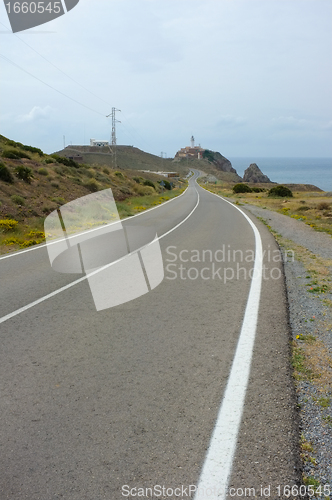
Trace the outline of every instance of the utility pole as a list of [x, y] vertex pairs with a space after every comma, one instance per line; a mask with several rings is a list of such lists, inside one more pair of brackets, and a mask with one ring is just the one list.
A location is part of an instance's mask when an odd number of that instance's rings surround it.
[[116, 119], [116, 111], [122, 111], [114, 107], [112, 109], [112, 113], [106, 116], [107, 117], [112, 117], [112, 127], [111, 140], [111, 144], [112, 148], [111, 149], [113, 157], [113, 165], [116, 169], [117, 164], [116, 155], [116, 123], [121, 123], [120, 121]]

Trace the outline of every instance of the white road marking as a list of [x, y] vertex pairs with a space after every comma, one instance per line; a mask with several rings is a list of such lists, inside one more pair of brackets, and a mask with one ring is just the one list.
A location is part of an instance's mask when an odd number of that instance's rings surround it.
[[[0, 318], [0, 324], [16, 316], [41, 303], [78, 284], [90, 277], [121, 261], [134, 253], [138, 252], [149, 245], [145, 245], [134, 252], [128, 254], [121, 258], [99, 269], [80, 278], [41, 298], [16, 310], [9, 314]], [[197, 195], [197, 201], [195, 206], [191, 212], [179, 223], [171, 229], [166, 232], [151, 242], [151, 243], [155, 243], [155, 241], [160, 240], [175, 230], [180, 226], [193, 214], [197, 207], [199, 203], [200, 197], [198, 192], [195, 187]], [[158, 206], [153, 208], [159, 208]]]
[[[109, 225], [117, 224], [117, 223], [126, 221], [142, 215], [152, 210], [160, 208], [168, 203], [178, 199], [185, 194], [189, 186], [188, 185], [184, 192], [177, 196], [173, 198], [162, 203], [161, 205], [150, 208], [132, 216], [121, 219], [118, 221], [113, 222], [107, 225], [101, 226], [103, 229]], [[27, 253], [32, 251], [41, 249], [46, 247], [48, 245], [45, 243], [43, 244], [37, 245], [30, 248], [24, 250], [11, 253], [0, 257], [0, 260], [6, 259]], [[85, 232], [88, 233], [99, 230], [101, 228], [98, 227]], [[83, 233], [79, 233], [81, 234], [76, 234], [69, 237], [70, 239], [78, 236]], [[58, 242], [58, 240], [54, 242], [50, 242], [47, 244], [53, 244]]]
[[262, 281], [263, 250], [261, 238], [257, 227], [245, 213], [227, 200], [216, 195], [240, 211], [249, 223], [253, 230], [255, 238], [255, 256], [254, 271], [242, 326], [231, 370], [224, 395], [200, 476], [194, 500], [222, 500], [226, 499], [241, 421], [250, 372], [253, 351], [257, 325]]

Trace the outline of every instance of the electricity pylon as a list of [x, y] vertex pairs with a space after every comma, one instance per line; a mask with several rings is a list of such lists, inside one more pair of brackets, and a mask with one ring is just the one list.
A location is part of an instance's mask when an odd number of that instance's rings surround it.
[[107, 117], [112, 117], [112, 127], [111, 140], [111, 144], [112, 148], [110, 148], [113, 156], [113, 166], [115, 169], [117, 165], [116, 156], [116, 123], [122, 123], [118, 120], [116, 120], [116, 116], [115, 115], [116, 111], [122, 111], [114, 107], [112, 109], [112, 113], [106, 116]]

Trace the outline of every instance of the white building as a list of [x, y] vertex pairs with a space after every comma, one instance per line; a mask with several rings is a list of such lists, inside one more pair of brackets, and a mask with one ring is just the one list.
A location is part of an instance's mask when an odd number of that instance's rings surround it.
[[90, 146], [96, 146], [101, 147], [110, 145], [108, 141], [102, 140], [90, 139]]

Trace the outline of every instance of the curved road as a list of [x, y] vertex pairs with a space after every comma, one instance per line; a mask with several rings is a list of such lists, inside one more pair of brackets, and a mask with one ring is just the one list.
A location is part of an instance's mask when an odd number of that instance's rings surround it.
[[[124, 227], [155, 228], [160, 240], [165, 275], [161, 284], [148, 293], [130, 302], [97, 312], [86, 279], [26, 309], [20, 309], [78, 280], [84, 275], [63, 274], [52, 271], [45, 246], [0, 259], [1, 293], [0, 331], [1, 335], [0, 366], [1, 378], [0, 485], [1, 499], [20, 500], [117, 500], [123, 498], [194, 498], [194, 490], [199, 486], [195, 499], [244, 498], [280, 498], [278, 486], [298, 484], [300, 477], [297, 446], [298, 428], [289, 363], [289, 329], [282, 265], [275, 241], [266, 228], [250, 214], [245, 217], [238, 208], [199, 187], [195, 182], [196, 172], [186, 192], [179, 198], [124, 222]], [[261, 267], [256, 259], [259, 239], [263, 250], [261, 293], [251, 291], [253, 267]], [[251, 329], [253, 349], [244, 346], [242, 357], [236, 358], [238, 343], [246, 334]], [[259, 313], [256, 326], [255, 307]]]

